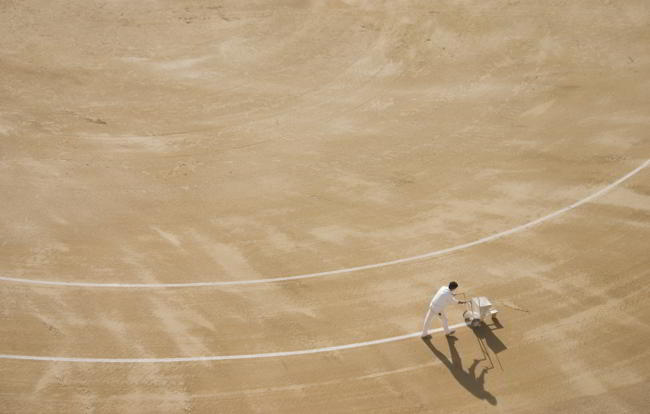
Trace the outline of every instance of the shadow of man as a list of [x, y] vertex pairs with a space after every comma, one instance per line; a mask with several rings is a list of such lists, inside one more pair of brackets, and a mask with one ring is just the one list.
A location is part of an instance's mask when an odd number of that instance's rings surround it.
[[434, 354], [449, 370], [458, 382], [473, 395], [477, 398], [485, 400], [492, 405], [496, 405], [498, 400], [489, 392], [484, 389], [485, 375], [489, 368], [483, 368], [480, 374], [476, 377], [476, 370], [481, 360], [475, 359], [467, 371], [463, 370], [462, 362], [455, 345], [456, 338], [452, 336], [446, 336], [451, 354], [451, 361], [441, 352], [435, 348], [431, 341], [431, 338], [424, 338], [422, 339]]

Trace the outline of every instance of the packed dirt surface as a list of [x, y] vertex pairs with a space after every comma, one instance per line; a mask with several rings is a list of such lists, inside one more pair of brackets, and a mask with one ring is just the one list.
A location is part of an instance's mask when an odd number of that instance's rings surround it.
[[[0, 413], [32, 413], [647, 413], [650, 399], [650, 168], [641, 168], [650, 156], [650, 5], [647, 0], [605, 1], [415, 1], [1, 0], [0, 13]], [[361, 343], [419, 332], [432, 293], [454, 279], [466, 296], [488, 296], [499, 311], [499, 320], [474, 330], [461, 326], [450, 340], [437, 331], [428, 342], [416, 337], [314, 353], [266, 355]], [[243, 359], [200, 361], [160, 359], [244, 355]], [[340, 270], [307, 278], [250, 283], [246, 282]], [[450, 323], [462, 322], [462, 305], [448, 308]], [[571, 206], [534, 226], [517, 227]], [[441, 251], [429, 257], [393, 263], [386, 262]], [[519, 231], [483, 240], [514, 227]], [[572, 205], [606, 188], [582, 204]]]

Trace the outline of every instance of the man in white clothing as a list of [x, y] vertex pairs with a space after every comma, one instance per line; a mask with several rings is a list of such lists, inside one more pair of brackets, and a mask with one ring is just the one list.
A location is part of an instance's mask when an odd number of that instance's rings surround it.
[[423, 338], [430, 336], [428, 332], [433, 317], [436, 313], [441, 320], [445, 334], [448, 336], [452, 335], [456, 331], [450, 331], [448, 327], [448, 321], [445, 312], [445, 307], [450, 304], [454, 303], [459, 304], [467, 303], [464, 301], [460, 301], [455, 298], [453, 292], [459, 285], [453, 280], [448, 286], [442, 286], [437, 292], [431, 301], [425, 319], [422, 334]]

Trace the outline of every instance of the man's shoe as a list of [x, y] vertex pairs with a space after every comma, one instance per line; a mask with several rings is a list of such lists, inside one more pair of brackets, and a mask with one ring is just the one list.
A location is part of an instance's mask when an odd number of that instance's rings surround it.
[[423, 339], [431, 338], [431, 335], [427, 333], [428, 334], [422, 334], [421, 337]]
[[446, 336], [448, 336], [448, 337], [453, 335], [455, 332], [455, 330], [453, 330], [451, 331], [447, 333], [446, 332]]

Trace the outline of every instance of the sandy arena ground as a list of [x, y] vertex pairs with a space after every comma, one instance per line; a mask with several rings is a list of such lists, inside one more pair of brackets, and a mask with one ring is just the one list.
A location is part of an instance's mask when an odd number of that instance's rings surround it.
[[[650, 406], [650, 145], [650, 5], [647, 0], [605, 1], [417, 1], [1, 0], [0, 9], [0, 413], [495, 413], [647, 413]], [[418, 336], [361, 344], [418, 332], [434, 290], [455, 278], [467, 296], [486, 295], [497, 304], [500, 323], [474, 331], [462, 326], [453, 341], [436, 332], [427, 344]], [[240, 282], [340, 270], [350, 271], [250, 284]], [[449, 309], [451, 324], [462, 322], [462, 306]], [[386, 263], [433, 252], [429, 257]], [[353, 344], [354, 349], [321, 349]]]

